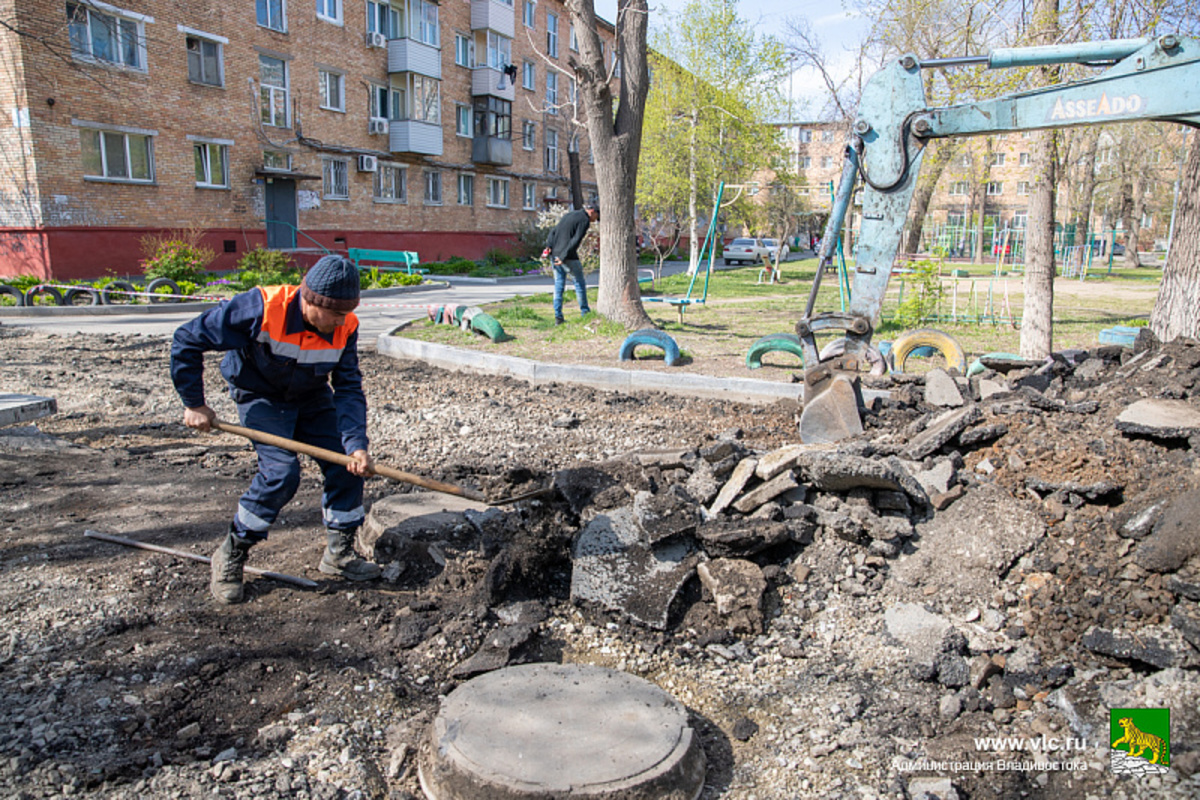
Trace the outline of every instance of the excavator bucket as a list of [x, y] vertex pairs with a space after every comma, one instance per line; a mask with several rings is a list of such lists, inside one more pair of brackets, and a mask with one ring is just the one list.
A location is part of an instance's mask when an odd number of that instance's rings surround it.
[[856, 387], [857, 379], [846, 375], [834, 375], [821, 390], [809, 395], [806, 390], [799, 428], [801, 442], [808, 444], [831, 443], [855, 436], [863, 432], [860, 411], [860, 390]]

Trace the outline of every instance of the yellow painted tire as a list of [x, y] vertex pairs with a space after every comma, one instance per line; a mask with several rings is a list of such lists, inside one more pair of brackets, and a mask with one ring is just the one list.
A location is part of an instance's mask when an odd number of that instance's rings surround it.
[[965, 374], [967, 366], [965, 353], [960, 345], [952, 336], [936, 329], [926, 328], [906, 331], [893, 342], [888, 357], [896, 371], [904, 372], [905, 362], [914, 351], [922, 347], [929, 347], [939, 352], [945, 360], [947, 369], [957, 369], [960, 374]]

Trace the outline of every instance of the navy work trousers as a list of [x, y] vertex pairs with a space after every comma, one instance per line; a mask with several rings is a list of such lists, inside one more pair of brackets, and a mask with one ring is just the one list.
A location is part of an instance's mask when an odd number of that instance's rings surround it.
[[[240, 537], [253, 541], [262, 541], [284, 506], [292, 499], [300, 484], [301, 468], [298, 455], [280, 447], [254, 442], [258, 458], [258, 470], [249, 487], [240, 499], [234, 527]], [[326, 394], [300, 404], [278, 403], [262, 398], [243, 399], [237, 406], [243, 426], [341, 453], [343, 447], [337, 424], [337, 414], [330, 395]], [[361, 525], [364, 517], [363, 501], [364, 480], [350, 473], [344, 466], [316, 459], [325, 479], [322, 506], [325, 526], [332, 530], [355, 530]]]

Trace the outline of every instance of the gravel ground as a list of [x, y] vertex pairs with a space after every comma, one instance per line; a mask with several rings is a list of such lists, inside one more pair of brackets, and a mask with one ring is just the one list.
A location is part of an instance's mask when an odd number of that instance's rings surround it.
[[[59, 414], [0, 434], [0, 794], [9, 797], [419, 797], [416, 769], [441, 698], [466, 678], [492, 632], [523, 630], [500, 663], [546, 660], [599, 664], [646, 677], [686, 705], [705, 745], [709, 771], [702, 798], [1111, 797], [1200, 797], [1200, 555], [1191, 523], [1197, 477], [1196, 439], [1131, 436], [1113, 425], [1118, 414], [1144, 397], [1197, 402], [1200, 348], [1186, 342], [1139, 354], [1111, 349], [1047, 369], [983, 375], [1012, 391], [976, 403], [978, 440], [957, 438], [925, 455], [909, 450], [934, 414], [923, 380], [884, 380], [895, 398], [873, 410], [863, 440], [838, 448], [838, 455], [921, 474], [952, 467], [945, 494], [866, 489], [822, 483], [816, 463], [794, 468], [799, 488], [753, 508], [716, 514], [727, 528], [689, 533], [711, 560], [752, 564], [763, 584], [743, 616], [723, 612], [709, 582], [688, 578], [659, 628], [572, 596], [572, 545], [597, 517], [643, 498], [696, 500], [698, 475], [727, 480], [728, 460], [760, 459], [796, 441], [796, 408], [617, 394], [452, 373], [363, 352], [373, 453], [382, 464], [504, 495], [557, 480], [557, 495], [492, 512], [485, 523], [440, 531], [424, 557], [394, 558], [378, 584], [346, 586], [315, 571], [321, 551], [318, 472], [308, 464], [300, 492], [250, 564], [317, 581], [316, 591], [256, 578], [243, 606], [219, 607], [208, 599], [208, 568], [175, 555], [126, 548], [84, 537], [90, 529], [208, 556], [254, 470], [253, 451], [239, 438], [188, 431], [167, 375], [168, 339], [143, 336], [51, 336], [0, 329], [3, 391], [54, 397]], [[1170, 772], [1136, 777], [1111, 772], [1108, 708], [1170, 707]], [[223, 418], [234, 419], [213, 361], [208, 372], [211, 401]], [[408, 490], [378, 479], [367, 483], [372, 504]], [[645, 457], [660, 450], [681, 453], [678, 463]], [[1008, 744], [977, 744], [979, 737], [1012, 737]], [[734, 527], [758, 543], [732, 542]]]

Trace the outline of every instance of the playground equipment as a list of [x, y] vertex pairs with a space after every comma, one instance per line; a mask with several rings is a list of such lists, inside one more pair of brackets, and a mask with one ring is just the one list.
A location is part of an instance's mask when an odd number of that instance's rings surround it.
[[[804, 442], [833, 442], [861, 433], [863, 404], [859, 368], [874, 348], [871, 342], [917, 181], [926, 141], [937, 138], [1152, 119], [1200, 126], [1200, 40], [1168, 34], [1160, 37], [994, 50], [988, 55], [922, 61], [907, 53], [876, 73], [865, 86], [848, 147], [836, 198], [821, 245], [818, 268], [804, 315], [795, 325], [804, 353], [803, 409], [799, 431]], [[979, 64], [996, 69], [1064, 63], [1109, 66], [1095, 78], [1006, 95], [995, 99], [937, 108], [926, 105], [921, 69]], [[863, 180], [861, 221], [849, 310], [842, 312], [813, 313], [824, 265], [829, 263], [859, 177]], [[829, 331], [845, 331], [842, 353], [822, 359], [814, 335]]]
[[[686, 308], [694, 304], [702, 304], [706, 302], [709, 282], [716, 253], [718, 212], [721, 206], [726, 183], [721, 182], [718, 187], [708, 229], [701, 249], [697, 266], [692, 273], [686, 294], [682, 297], [643, 297], [643, 302], [662, 302], [675, 306], [678, 312], [680, 325], [683, 325], [683, 315]], [[700, 297], [694, 299], [692, 295], [699, 273], [699, 263], [704, 261], [706, 252], [708, 257], [705, 269], [703, 291]]]

